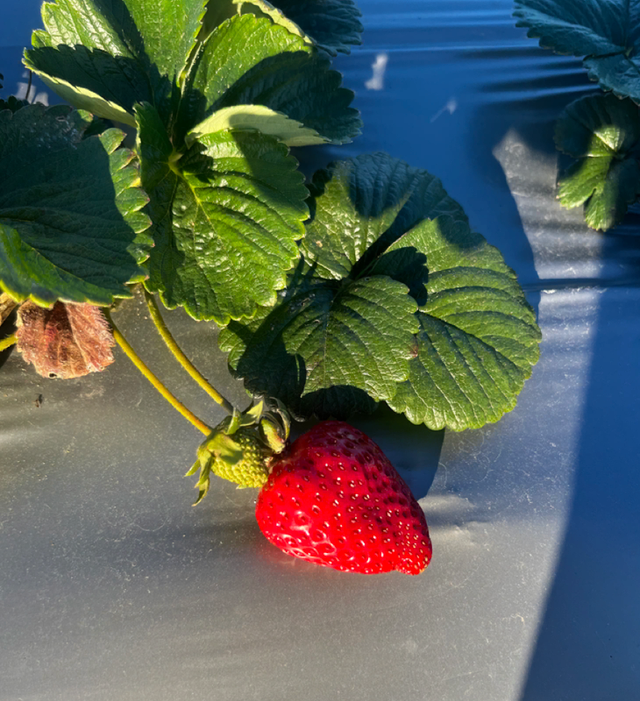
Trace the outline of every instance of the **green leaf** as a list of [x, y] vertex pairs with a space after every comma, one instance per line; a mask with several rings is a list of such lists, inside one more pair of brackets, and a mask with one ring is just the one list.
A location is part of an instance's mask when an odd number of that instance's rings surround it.
[[258, 306], [275, 304], [277, 291], [286, 285], [286, 270], [290, 270], [299, 256], [295, 241], [304, 234], [303, 221], [309, 216], [305, 200], [308, 194], [294, 158], [288, 155], [288, 149], [270, 137], [255, 132], [223, 131], [201, 137], [183, 157], [177, 158], [158, 114], [150, 104], [137, 107], [142, 183], [151, 198], [150, 207], [155, 245], [148, 264], [150, 277], [146, 284], [150, 291], [159, 291], [165, 305], [170, 308], [182, 305], [196, 319], [213, 319], [220, 324], [254, 314]]
[[341, 416], [360, 406], [363, 392], [376, 401], [390, 397], [395, 391], [396, 383], [407, 377], [407, 364], [412, 352], [413, 336], [417, 328], [414, 316], [416, 305], [403, 284], [384, 276], [373, 276], [359, 280], [340, 282], [315, 280], [290, 287], [284, 300], [273, 310], [262, 309], [248, 327], [236, 323], [223, 330], [220, 340], [223, 350], [234, 350], [229, 362], [251, 391], [279, 398], [297, 413]]
[[578, 159], [559, 180], [559, 198], [563, 207], [572, 208], [585, 204], [585, 218], [589, 226], [598, 230], [606, 230], [620, 222], [626, 213], [629, 204], [635, 201], [640, 194], [640, 166], [637, 159], [640, 136], [640, 116], [638, 108], [631, 100], [620, 100], [612, 95], [596, 95], [579, 99], [568, 106], [557, 122], [555, 138], [558, 149]]
[[[425, 285], [426, 300], [416, 315], [421, 328], [417, 336], [417, 354], [410, 362], [410, 374], [407, 381], [399, 385], [396, 395], [388, 402], [391, 408], [406, 415], [414, 423], [423, 423], [435, 430], [447, 427], [456, 430], [480, 427], [488, 422], [495, 422], [506, 412], [514, 408], [516, 399], [539, 356], [538, 344], [541, 338], [534, 312], [528, 304], [512, 270], [507, 267], [498, 251], [477, 234], [448, 216], [421, 223], [390, 247], [374, 268], [394, 273], [386, 267], [393, 264], [393, 254], [409, 247], [425, 255], [428, 273]], [[407, 266], [399, 266], [398, 274], [402, 275]]]
[[301, 32], [311, 37], [319, 46], [333, 56], [338, 52], [349, 53], [351, 45], [361, 45], [362, 25], [358, 18], [362, 15], [352, 0], [274, 0], [270, 3], [263, 0], [235, 0], [240, 6], [243, 13], [249, 11], [252, 7], [269, 15], [275, 21], [280, 21], [274, 11], [279, 12], [298, 27]]
[[260, 105], [239, 105], [239, 106], [224, 108], [215, 112], [189, 132], [185, 141], [190, 147], [196, 139], [208, 134], [228, 129], [260, 131], [264, 134], [274, 137], [291, 147], [328, 143], [329, 139], [323, 137], [314, 130], [306, 128], [299, 122], [289, 119], [286, 115]]
[[273, 4], [282, 11], [289, 19], [293, 21], [322, 48], [334, 56], [337, 52], [350, 53], [350, 45], [360, 45], [363, 27], [359, 19], [361, 13], [352, 0], [274, 0]]
[[[224, 22], [214, 30], [201, 47], [191, 71], [186, 97], [182, 101], [178, 130], [185, 134], [196, 125], [194, 132], [201, 133], [206, 130], [199, 125], [217, 111], [239, 105], [261, 105], [286, 116], [334, 143], [345, 143], [358, 135], [361, 124], [357, 111], [349, 107], [354, 95], [351, 91], [341, 87], [341, 74], [330, 69], [330, 62], [301, 38], [291, 33], [283, 26], [274, 25], [269, 19], [246, 15], [234, 17]], [[315, 136], [308, 143], [318, 143]]]
[[139, 174], [131, 151], [119, 148], [125, 134], [112, 128], [101, 135], [83, 139], [83, 132], [91, 124], [91, 116], [62, 106], [46, 109], [41, 105], [31, 105], [12, 113], [7, 110], [0, 113], [0, 286], [16, 300], [30, 298], [41, 305], [49, 305], [58, 300], [108, 305], [116, 298], [131, 296], [125, 284], [143, 279], [145, 272], [138, 266], [147, 256], [151, 241], [144, 231], [149, 227], [149, 219], [140, 211], [148, 201], [139, 186]]
[[[301, 246], [304, 258], [281, 300], [274, 310], [262, 310], [252, 322], [231, 324], [220, 335], [221, 348], [230, 352], [229, 364], [251, 392], [275, 395], [302, 413], [330, 414], [358, 407], [360, 399], [353, 392], [366, 392], [372, 400], [386, 400], [395, 411], [405, 413], [411, 421], [437, 429], [448, 426], [458, 430], [494, 421], [515, 405], [515, 400], [538, 357], [539, 329], [518, 282], [498, 251], [471, 229], [463, 211], [433, 176], [384, 154], [371, 154], [334, 164], [314, 177], [310, 207], [313, 215]], [[362, 284], [367, 291], [375, 289], [374, 304], [343, 308], [341, 295], [360, 292]], [[329, 343], [323, 333], [338, 312], [336, 329]], [[367, 335], [359, 331], [362, 325], [371, 330]]]
[[584, 63], [592, 80], [596, 80], [604, 90], [612, 90], [618, 97], [630, 97], [640, 104], [640, 35], [637, 30], [640, 25], [640, 3], [634, 0], [516, 0], [514, 16], [518, 18], [517, 26], [529, 27], [528, 36], [539, 39], [542, 48], [550, 48], [559, 53], [585, 57]]
[[146, 0], [59, 0], [42, 6], [42, 16], [45, 28], [33, 33], [33, 49], [25, 51], [25, 64], [41, 76], [44, 81], [64, 98], [103, 117], [114, 119], [133, 125], [133, 105], [139, 101], [149, 101], [167, 110], [173, 87], [177, 83], [195, 43], [200, 28], [206, 0], [157, 0], [153, 3]]
[[265, 0], [231, 0], [239, 15], [248, 14], [258, 17], [264, 17], [268, 18], [275, 24], [285, 27], [289, 32], [298, 36], [304, 40], [308, 45], [314, 45], [317, 43], [303, 31], [296, 23], [292, 21], [279, 9], [273, 4]]
[[[395, 240], [423, 219], [446, 215], [468, 227], [468, 220], [459, 204], [448, 196], [439, 180], [425, 171], [413, 168], [407, 164], [384, 153], [375, 153], [336, 163], [314, 175], [311, 193], [312, 220], [307, 224], [307, 236], [300, 246], [306, 258], [313, 262], [315, 274], [328, 279], [339, 279], [352, 274], [352, 269], [363, 270]], [[402, 281], [409, 285], [413, 283], [410, 279]]]

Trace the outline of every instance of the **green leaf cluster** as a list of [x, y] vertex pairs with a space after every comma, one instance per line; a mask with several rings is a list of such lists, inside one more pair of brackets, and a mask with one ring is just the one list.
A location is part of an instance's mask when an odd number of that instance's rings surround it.
[[314, 176], [310, 206], [312, 214], [301, 248], [302, 258], [277, 306], [263, 309], [249, 322], [231, 322], [220, 336], [221, 347], [230, 353], [230, 365], [252, 393], [277, 397], [300, 415], [341, 416], [371, 407], [371, 402], [386, 401], [392, 409], [436, 430], [447, 426], [457, 431], [495, 421], [515, 406], [515, 400], [538, 357], [540, 330], [512, 270], [507, 267], [498, 251], [472, 230], [461, 207], [447, 195], [438, 179], [385, 154], [371, 154], [334, 164]]
[[324, 50], [295, 23], [269, 2], [241, 3], [230, 0], [131, 0], [61, 0], [43, 5], [44, 30], [34, 32], [32, 49], [25, 52], [25, 64], [65, 99], [105, 119], [117, 120], [136, 128], [142, 185], [150, 198], [149, 208], [154, 245], [147, 263], [147, 289], [159, 293], [167, 308], [182, 306], [196, 319], [212, 319], [219, 323], [254, 315], [258, 306], [274, 304], [276, 291], [286, 285], [286, 275], [298, 257], [296, 241], [304, 235], [308, 192], [287, 147], [321, 143], [344, 143], [360, 133], [359, 113], [350, 106], [354, 93], [341, 87], [341, 75], [331, 68], [328, 53], [356, 40], [357, 26], [353, 21], [330, 32], [325, 21]]
[[[36, 31], [24, 63], [80, 111], [38, 106], [0, 112], [0, 219], [0, 283], [15, 299], [31, 298], [43, 305], [62, 300], [107, 305], [128, 293], [127, 285], [140, 280], [170, 308], [181, 306], [196, 319], [213, 320], [223, 328], [219, 337], [232, 369], [252, 393], [282, 402], [300, 416], [344, 416], [386, 402], [392, 409], [434, 429], [479, 427], [511, 410], [538, 356], [540, 330], [515, 276], [496, 249], [470, 228], [466, 215], [434, 176], [380, 152], [335, 163], [317, 173], [307, 188], [289, 147], [349, 141], [359, 133], [360, 120], [338, 73], [331, 68], [331, 57], [360, 42], [359, 12], [349, 0], [58, 0], [43, 4], [44, 30]], [[135, 151], [120, 148], [123, 133], [91, 118], [114, 120], [135, 128]], [[19, 168], [4, 167], [20, 159]]]
[[572, 103], [565, 109], [556, 126], [555, 140], [557, 149], [577, 160], [558, 179], [558, 197], [563, 207], [572, 208], [583, 205], [586, 224], [597, 230], [606, 230], [621, 222], [629, 205], [637, 200], [640, 193], [640, 167], [638, 163], [638, 144], [640, 125], [637, 106], [640, 102], [640, 3], [636, 0], [516, 0], [514, 14], [518, 19], [517, 26], [528, 27], [528, 36], [539, 38], [541, 47], [552, 49], [558, 53], [582, 56], [590, 78], [612, 94], [588, 96]]

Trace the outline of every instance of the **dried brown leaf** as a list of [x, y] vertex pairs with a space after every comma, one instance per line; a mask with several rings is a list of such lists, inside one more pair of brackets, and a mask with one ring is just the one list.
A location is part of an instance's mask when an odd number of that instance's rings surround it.
[[66, 379], [80, 377], [92, 372], [102, 371], [113, 362], [112, 348], [115, 344], [108, 324], [99, 307], [88, 304], [66, 304], [58, 301], [51, 309], [43, 308], [29, 301], [21, 305], [18, 312], [17, 348], [27, 362], [32, 363], [38, 373], [45, 377], [57, 377]]

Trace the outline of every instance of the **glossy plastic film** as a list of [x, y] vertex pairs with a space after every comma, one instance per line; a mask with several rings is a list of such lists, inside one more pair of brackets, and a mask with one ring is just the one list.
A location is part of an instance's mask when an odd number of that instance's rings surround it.
[[[282, 701], [595, 701], [640, 699], [640, 437], [640, 239], [637, 213], [606, 235], [586, 229], [580, 210], [564, 211], [556, 201], [557, 154], [553, 142], [553, 122], [571, 100], [595, 90], [579, 60], [543, 50], [516, 25], [506, 0], [413, 0], [395, 5], [379, 0], [361, 0], [365, 44], [336, 62], [364, 117], [364, 134], [350, 145], [295, 151], [306, 173], [334, 159], [380, 150], [434, 173], [466, 211], [473, 227], [501, 250], [536, 310], [543, 335], [540, 359], [514, 410], [496, 424], [464, 432], [432, 432], [386, 410], [353, 421], [382, 447], [420, 500], [430, 526], [434, 550], [433, 563], [422, 576], [344, 574], [287, 557], [263, 539], [253, 516], [256, 493], [217, 479], [203, 503], [192, 509], [194, 478], [184, 479], [202, 437], [161, 399], [121, 353], [107, 372], [69, 381], [42, 380], [13, 351], [0, 358], [0, 701], [180, 701], [187, 699]], [[216, 424], [224, 414], [179, 368], [156, 335], [141, 298], [123, 303], [114, 317], [140, 354], [203, 419]], [[198, 367], [231, 399], [242, 403], [245, 390], [228, 375], [214, 327], [175, 311], [164, 316]], [[0, 64], [6, 95], [24, 90], [27, 80], [18, 61], [32, 29], [40, 26], [39, 3], [4, 0], [0, 14]], [[35, 94], [57, 99], [35, 80]]]

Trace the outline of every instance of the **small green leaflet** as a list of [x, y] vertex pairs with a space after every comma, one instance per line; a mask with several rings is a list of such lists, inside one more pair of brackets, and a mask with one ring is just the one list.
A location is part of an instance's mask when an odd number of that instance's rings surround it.
[[359, 20], [361, 13], [352, 0], [269, 0], [235, 0], [245, 13], [253, 8], [272, 15], [273, 8], [280, 12], [304, 33], [312, 38], [316, 44], [333, 56], [338, 52], [349, 53], [351, 45], [361, 45], [362, 24]]
[[597, 81], [604, 90], [613, 91], [618, 97], [631, 97], [635, 102], [640, 103], [640, 4], [637, 0], [516, 0], [514, 16], [518, 19], [517, 26], [529, 27], [528, 36], [539, 39], [541, 47], [552, 49], [558, 53], [585, 57], [584, 63], [591, 79]]
[[91, 123], [91, 115], [71, 111], [66, 105], [46, 109], [41, 105], [24, 106], [14, 113], [8, 110], [0, 112], [0, 286], [16, 300], [30, 299], [46, 307], [58, 300], [109, 306], [118, 297], [129, 297], [128, 283], [142, 280], [145, 274], [140, 265], [148, 256], [151, 240], [145, 232], [150, 224], [148, 217], [140, 211], [148, 201], [139, 187], [140, 176], [131, 151], [119, 147], [125, 135], [114, 128], [100, 135], [83, 139], [83, 133]]
[[34, 48], [25, 52], [25, 64], [65, 99], [102, 117], [119, 120], [134, 126], [133, 107], [136, 102], [149, 101], [157, 106], [165, 118], [169, 117], [173, 88], [185, 67], [201, 27], [206, 0], [80, 0], [59, 0], [43, 4], [42, 14], [45, 30], [34, 31], [32, 43]]
[[[312, 133], [308, 141], [299, 141], [299, 145], [318, 143], [318, 135], [336, 144], [349, 141], [359, 134], [361, 124], [357, 111], [349, 106], [353, 98], [353, 92], [341, 87], [341, 75], [330, 69], [330, 62], [302, 38], [265, 18], [257, 18], [250, 14], [231, 18], [224, 22], [213, 31], [198, 52], [190, 72], [178, 118], [178, 139], [192, 129], [197, 133], [206, 131], [201, 124], [220, 110], [241, 105], [247, 105], [247, 117], [251, 114], [249, 105], [261, 105], [298, 122]], [[260, 129], [260, 120], [253, 127]]]
[[166, 307], [184, 306], [195, 319], [213, 319], [220, 324], [254, 314], [258, 305], [275, 304], [277, 290], [286, 286], [286, 274], [299, 257], [295, 241], [304, 235], [303, 221], [309, 216], [305, 200], [308, 194], [294, 158], [289, 155], [287, 147], [259, 132], [223, 131], [200, 137], [185, 154], [178, 158], [165, 132], [159, 115], [150, 104], [137, 107], [138, 138], [143, 186], [151, 198], [150, 207], [155, 245], [148, 263], [150, 277], [146, 284], [150, 291], [159, 291]]
[[585, 219], [590, 227], [599, 230], [607, 230], [621, 221], [629, 205], [640, 196], [640, 166], [638, 162], [638, 150], [640, 138], [640, 116], [638, 107], [630, 100], [620, 100], [611, 94], [605, 95], [601, 94], [582, 98], [570, 104], [565, 110], [556, 124], [555, 140], [558, 150], [578, 159], [559, 180], [559, 198], [562, 205], [568, 209], [585, 204]]
[[354, 391], [366, 392], [372, 400], [386, 400], [392, 409], [434, 429], [479, 427], [509, 411], [538, 357], [539, 332], [534, 314], [514, 276], [497, 250], [471, 230], [463, 210], [445, 192], [439, 180], [385, 154], [371, 154], [334, 164], [314, 177], [310, 207], [313, 215], [301, 246], [304, 258], [275, 309], [263, 309], [251, 323], [232, 323], [220, 335], [221, 348], [230, 352], [229, 364], [252, 392], [275, 395], [304, 413], [342, 414], [350, 408], [359, 408]]

